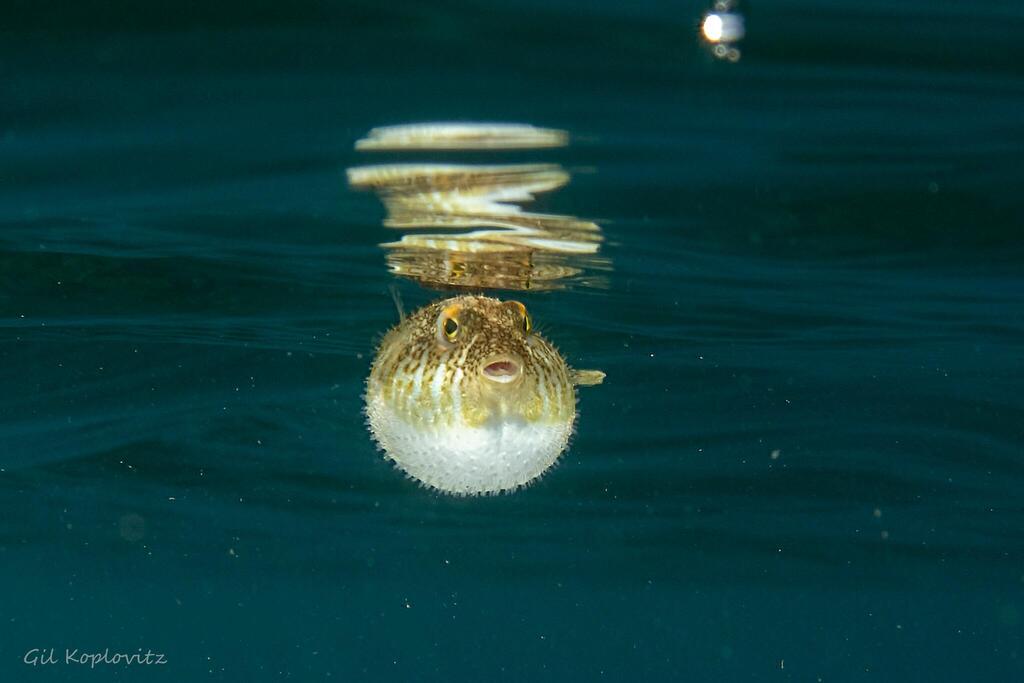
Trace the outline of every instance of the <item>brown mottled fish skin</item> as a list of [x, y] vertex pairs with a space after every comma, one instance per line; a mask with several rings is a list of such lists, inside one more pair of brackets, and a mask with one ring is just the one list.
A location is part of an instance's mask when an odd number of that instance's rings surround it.
[[[380, 344], [367, 384], [367, 399], [376, 398], [390, 405], [407, 422], [430, 430], [456, 424], [474, 427], [481, 426], [494, 419], [520, 419], [528, 423], [574, 421], [576, 408], [574, 375], [553, 345], [531, 329], [522, 303], [481, 296], [461, 296], [432, 303], [417, 311], [388, 332]], [[522, 366], [522, 373], [513, 383], [499, 384], [483, 379], [484, 366], [504, 358], [513, 359]], [[458, 321], [458, 336], [454, 342], [445, 343], [438, 327], [442, 312], [456, 314]]]

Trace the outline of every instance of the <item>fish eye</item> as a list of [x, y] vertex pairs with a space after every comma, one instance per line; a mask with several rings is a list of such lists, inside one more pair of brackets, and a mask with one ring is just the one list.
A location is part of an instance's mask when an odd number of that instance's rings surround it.
[[442, 311], [438, 321], [438, 331], [441, 338], [449, 343], [454, 343], [458, 336], [460, 326], [456, 314], [456, 307], [452, 306]]
[[515, 301], [510, 301], [508, 304], [514, 307], [521, 317], [522, 332], [526, 335], [532, 334], [532, 321], [525, 307], [521, 302]]

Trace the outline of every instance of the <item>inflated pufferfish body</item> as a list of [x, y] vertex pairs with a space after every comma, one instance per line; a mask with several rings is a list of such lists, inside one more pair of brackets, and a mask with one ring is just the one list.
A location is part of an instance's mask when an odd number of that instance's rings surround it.
[[415, 312], [387, 333], [380, 346], [367, 381], [366, 412], [371, 432], [387, 458], [423, 484], [447, 493], [470, 495], [514, 490], [538, 477], [556, 461], [571, 437], [576, 415], [575, 384], [598, 384], [605, 376], [599, 371], [572, 371], [551, 344], [533, 330], [530, 317], [522, 303], [479, 296], [462, 296], [433, 303]]

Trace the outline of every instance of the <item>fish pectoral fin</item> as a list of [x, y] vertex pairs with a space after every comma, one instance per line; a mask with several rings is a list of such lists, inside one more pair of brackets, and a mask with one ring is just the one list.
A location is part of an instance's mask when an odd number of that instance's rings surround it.
[[601, 384], [607, 375], [601, 370], [571, 370], [571, 379], [574, 385], [581, 386], [592, 386]]

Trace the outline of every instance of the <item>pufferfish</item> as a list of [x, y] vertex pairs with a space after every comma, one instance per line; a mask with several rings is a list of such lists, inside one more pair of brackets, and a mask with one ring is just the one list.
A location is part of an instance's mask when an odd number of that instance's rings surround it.
[[541, 476], [563, 453], [573, 432], [576, 415], [576, 386], [599, 384], [605, 376], [601, 371], [571, 370], [555, 347], [534, 330], [532, 321], [523, 303], [480, 296], [459, 296], [430, 304], [410, 315], [389, 331], [382, 340], [367, 381], [365, 410], [372, 435], [386, 456], [411, 477], [429, 487], [455, 495], [491, 494], [516, 490]]

